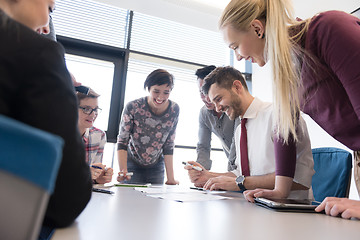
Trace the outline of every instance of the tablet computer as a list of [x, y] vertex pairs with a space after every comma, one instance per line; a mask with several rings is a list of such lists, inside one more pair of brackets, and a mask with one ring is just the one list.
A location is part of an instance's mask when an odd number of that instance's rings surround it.
[[263, 207], [278, 211], [282, 211], [301, 212], [315, 212], [315, 208], [321, 203], [319, 202], [308, 199], [304, 199], [300, 200], [296, 199], [275, 199], [259, 198], [255, 198], [255, 204]]

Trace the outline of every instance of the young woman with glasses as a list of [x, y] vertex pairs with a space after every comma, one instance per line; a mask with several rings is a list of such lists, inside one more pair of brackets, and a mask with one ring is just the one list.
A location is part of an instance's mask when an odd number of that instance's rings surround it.
[[104, 147], [106, 143], [106, 136], [105, 132], [95, 127], [94, 126], [94, 122], [101, 111], [101, 108], [98, 107], [98, 98], [100, 95], [90, 88], [86, 95], [85, 93], [77, 92], [76, 94], [79, 102], [78, 113], [79, 114], [78, 125], [80, 133], [85, 144], [86, 156], [86, 162], [89, 164], [93, 181], [95, 183], [103, 184], [111, 181], [113, 173], [113, 168], [106, 168], [106, 165], [102, 165]]

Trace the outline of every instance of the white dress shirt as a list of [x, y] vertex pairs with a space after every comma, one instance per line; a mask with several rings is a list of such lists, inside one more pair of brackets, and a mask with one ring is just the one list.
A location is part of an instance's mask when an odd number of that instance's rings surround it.
[[[246, 111], [243, 117], [248, 119], [246, 125], [247, 132], [248, 152], [250, 176], [270, 174], [275, 172], [275, 156], [273, 139], [274, 129], [272, 114], [273, 109], [271, 103], [263, 102], [257, 98], [254, 99]], [[296, 147], [297, 153], [296, 167], [294, 181], [295, 182], [305, 186], [311, 188], [312, 175], [316, 172], [313, 169], [314, 165], [309, 137], [305, 121], [300, 116], [298, 135], [299, 140]], [[236, 128], [235, 135], [236, 161], [237, 169], [232, 172], [237, 176], [242, 175], [241, 171], [240, 144], [241, 128], [240, 125]], [[291, 192], [288, 198], [298, 198], [296, 199], [312, 198], [312, 191], [306, 190], [292, 191]]]

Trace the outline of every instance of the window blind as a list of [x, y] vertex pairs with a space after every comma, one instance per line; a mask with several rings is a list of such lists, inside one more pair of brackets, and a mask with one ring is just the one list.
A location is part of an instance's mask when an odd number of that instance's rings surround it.
[[220, 33], [167, 20], [139, 13], [135, 12], [134, 14], [132, 27], [130, 49], [135, 51], [182, 60], [195, 63], [207, 65], [216, 65], [220, 66], [229, 64], [229, 50], [223, 41], [222, 36]]
[[115, 7], [90, 0], [63, 0], [57, 2], [54, 13], [52, 15], [56, 34], [77, 39], [93, 42], [116, 47], [123, 48], [126, 46], [127, 21], [128, 12], [127, 10]]

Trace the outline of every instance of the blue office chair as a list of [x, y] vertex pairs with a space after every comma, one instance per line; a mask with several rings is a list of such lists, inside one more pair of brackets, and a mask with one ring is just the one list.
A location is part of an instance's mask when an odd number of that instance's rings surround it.
[[316, 201], [323, 201], [327, 197], [333, 196], [334, 197], [348, 197], [350, 185], [352, 164], [352, 157], [351, 153], [342, 149], [334, 148], [318, 148], [312, 149], [312, 152], [314, 160], [314, 167], [315, 173], [312, 179], [312, 185], [314, 197]]
[[53, 191], [62, 155], [63, 140], [60, 137], [32, 127], [7, 117], [0, 115], [0, 146], [1, 150], [0, 161], [0, 212], [1, 216], [0, 227], [0, 239], [6, 239], [19, 240], [28, 239], [32, 240], [38, 238], [44, 215], [46, 210], [49, 197]]

